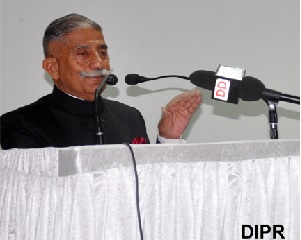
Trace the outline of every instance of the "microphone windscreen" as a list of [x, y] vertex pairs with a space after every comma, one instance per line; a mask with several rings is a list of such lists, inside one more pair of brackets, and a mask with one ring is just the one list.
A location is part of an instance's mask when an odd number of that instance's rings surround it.
[[256, 101], [262, 98], [264, 89], [265, 91], [265, 85], [259, 80], [255, 78], [248, 76], [247, 76], [242, 79], [239, 95], [240, 98], [245, 101]]
[[136, 85], [139, 81], [139, 75], [137, 74], [128, 74], [127, 76], [126, 74], [125, 81], [128, 85]]
[[108, 78], [107, 79], [107, 84], [110, 85], [116, 85], [118, 81], [118, 80], [117, 76], [113, 74], [109, 74]]
[[208, 90], [213, 90], [215, 86], [216, 80], [216, 76], [214, 71], [210, 71], [200, 70], [192, 73], [189, 77], [189, 78], [191, 82], [192, 83], [197, 86]]

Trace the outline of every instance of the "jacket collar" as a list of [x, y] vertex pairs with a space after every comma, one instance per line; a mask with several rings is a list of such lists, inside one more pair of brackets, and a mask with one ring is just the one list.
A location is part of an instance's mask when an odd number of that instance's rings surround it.
[[[49, 95], [48, 100], [49, 104], [63, 111], [72, 113], [72, 114], [88, 116], [95, 116], [95, 101], [91, 102], [78, 98], [75, 97], [65, 93], [60, 90], [55, 86], [54, 85], [53, 93]], [[104, 102], [102, 97], [100, 95], [99, 100], [99, 112], [101, 113], [103, 112], [105, 107]]]

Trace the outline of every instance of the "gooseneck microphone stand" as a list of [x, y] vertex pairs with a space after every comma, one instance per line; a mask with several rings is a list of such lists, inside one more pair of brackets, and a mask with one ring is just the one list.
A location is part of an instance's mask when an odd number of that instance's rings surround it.
[[105, 144], [105, 137], [103, 128], [102, 121], [100, 118], [100, 111], [99, 113], [100, 105], [100, 94], [103, 87], [106, 83], [109, 76], [110, 75], [107, 75], [95, 91], [95, 108], [96, 116], [97, 128], [96, 132], [97, 140], [97, 144], [101, 145], [104, 144]]

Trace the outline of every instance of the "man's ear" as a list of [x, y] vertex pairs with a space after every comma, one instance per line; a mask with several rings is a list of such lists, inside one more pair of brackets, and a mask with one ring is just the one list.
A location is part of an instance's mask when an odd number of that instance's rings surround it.
[[42, 66], [45, 71], [51, 76], [53, 80], [58, 80], [59, 76], [58, 69], [58, 63], [56, 59], [57, 58], [45, 58], [42, 63]]

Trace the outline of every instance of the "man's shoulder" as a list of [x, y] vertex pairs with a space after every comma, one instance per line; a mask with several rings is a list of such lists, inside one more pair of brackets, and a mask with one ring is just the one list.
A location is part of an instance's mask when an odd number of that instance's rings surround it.
[[47, 104], [47, 96], [42, 97], [36, 101], [32, 103], [25, 105], [14, 110], [8, 112], [2, 115], [1, 118], [4, 118], [9, 116], [18, 115], [30, 115], [34, 114], [35, 115], [44, 109], [46, 104]]

